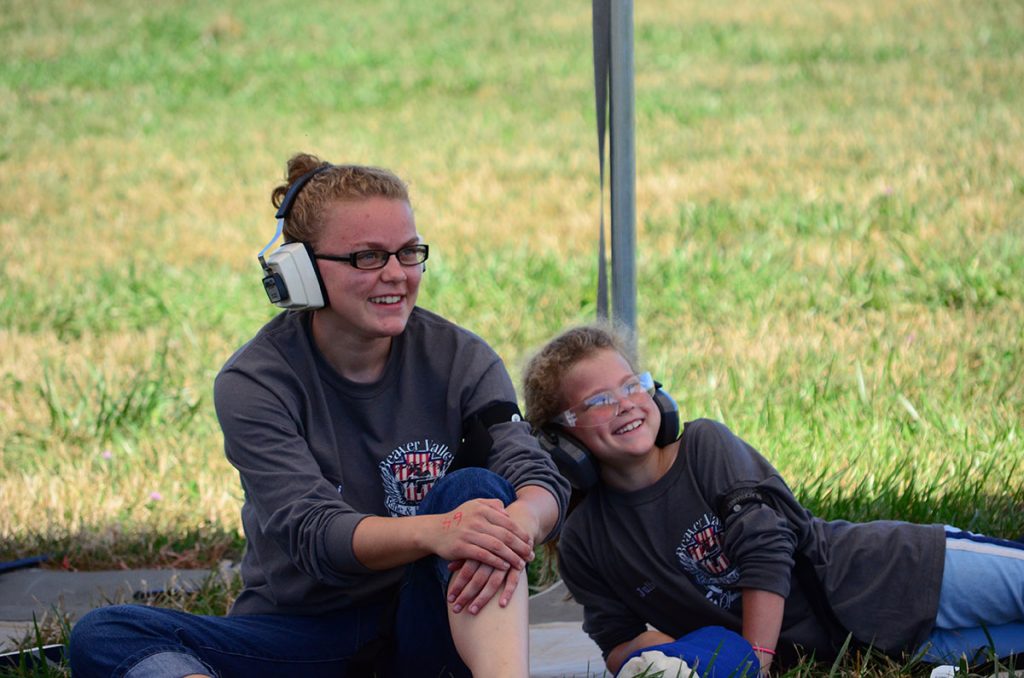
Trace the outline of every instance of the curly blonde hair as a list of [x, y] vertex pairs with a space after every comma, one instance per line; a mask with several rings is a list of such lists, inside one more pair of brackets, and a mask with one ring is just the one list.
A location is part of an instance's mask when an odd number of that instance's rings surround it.
[[533, 426], [538, 427], [548, 423], [568, 406], [562, 400], [560, 388], [566, 374], [575, 364], [601, 350], [611, 349], [620, 353], [635, 371], [637, 362], [631, 348], [630, 334], [626, 328], [607, 322], [597, 322], [571, 328], [554, 337], [529, 360], [523, 372], [523, 391], [525, 406], [525, 417]]
[[307, 173], [322, 167], [330, 167], [312, 178], [299, 193], [285, 222], [284, 233], [286, 241], [315, 244], [322, 233], [326, 208], [330, 203], [355, 201], [375, 197], [380, 197], [409, 203], [408, 187], [399, 177], [389, 170], [377, 167], [356, 165], [333, 165], [311, 154], [299, 153], [290, 158], [287, 164], [286, 183], [274, 188], [270, 197], [274, 207], [279, 207], [292, 184]]

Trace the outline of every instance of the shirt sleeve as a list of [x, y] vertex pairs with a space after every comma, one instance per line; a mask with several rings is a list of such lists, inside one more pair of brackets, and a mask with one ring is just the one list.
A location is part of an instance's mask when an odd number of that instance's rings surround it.
[[[790, 592], [800, 513], [808, 513], [799, 504], [772, 465], [751, 446], [731, 432], [724, 424], [708, 420], [699, 420], [688, 425], [695, 427], [693, 448], [706, 499], [719, 514], [724, 524], [724, 546], [726, 554], [739, 568], [740, 578], [734, 586], [769, 591], [787, 598]], [[723, 516], [728, 498], [737, 496], [738, 491], [750, 498], [737, 504]], [[780, 503], [786, 506], [786, 510], [779, 510]]]
[[[564, 520], [570, 489], [569, 482], [562, 477], [550, 456], [542, 449], [526, 421], [510, 421], [492, 425], [488, 430], [492, 440], [491, 449], [487, 459], [487, 467], [510, 482], [516, 490], [531, 485], [544, 488], [554, 497], [558, 505], [559, 516], [555, 526], [545, 538], [545, 542], [558, 533]], [[464, 410], [470, 415], [475, 414], [496, 401], [517, 402], [513, 384], [501, 360], [495, 354], [495, 359], [483, 374]]]
[[246, 534], [250, 540], [272, 540], [299, 570], [323, 584], [346, 587], [371, 571], [359, 563], [352, 550], [351, 536], [356, 526], [365, 516], [343, 501], [337, 489], [322, 473], [300, 429], [301, 417], [295, 412], [301, 391], [282, 393], [237, 370], [225, 370], [216, 378], [214, 389], [214, 399], [218, 418], [223, 429], [227, 459], [239, 472], [246, 497], [245, 510], [255, 521], [260, 534]]

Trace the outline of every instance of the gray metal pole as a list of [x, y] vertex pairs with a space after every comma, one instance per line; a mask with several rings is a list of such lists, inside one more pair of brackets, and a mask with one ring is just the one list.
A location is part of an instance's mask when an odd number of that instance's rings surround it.
[[635, 197], [635, 151], [633, 5], [632, 0], [611, 0], [610, 139], [612, 282], [612, 302], [613, 318], [630, 329], [635, 335], [637, 331], [635, 226], [636, 222]]

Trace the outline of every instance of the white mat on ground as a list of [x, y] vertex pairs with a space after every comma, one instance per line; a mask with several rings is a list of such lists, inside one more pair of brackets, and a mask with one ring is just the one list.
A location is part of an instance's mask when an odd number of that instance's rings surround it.
[[582, 630], [583, 611], [581, 606], [570, 598], [562, 581], [558, 581], [548, 588], [530, 597], [530, 665], [532, 678], [597, 678], [607, 676], [599, 648]]
[[530, 626], [530, 678], [597, 678], [607, 675], [599, 647], [583, 632], [580, 622], [548, 622]]

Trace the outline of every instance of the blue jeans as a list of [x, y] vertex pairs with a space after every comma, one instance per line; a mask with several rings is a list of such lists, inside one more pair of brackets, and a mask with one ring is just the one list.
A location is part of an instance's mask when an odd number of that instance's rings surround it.
[[969, 663], [976, 664], [997, 657], [1019, 656], [1024, 660], [1024, 543], [991, 538], [947, 527], [946, 554], [938, 611], [934, 629], [919, 651], [924, 652], [923, 660], [935, 663], [956, 663], [965, 655]]
[[[95, 609], [75, 624], [69, 642], [73, 678], [177, 678], [194, 672], [223, 678], [297, 675], [336, 678], [348, 675], [351, 658], [364, 645], [378, 637], [387, 601], [343, 610], [321, 616], [268, 615], [199, 616], [173, 610], [135, 605], [121, 605]], [[386, 650], [385, 676], [469, 676], [468, 670], [456, 652], [447, 619], [447, 563], [434, 555], [409, 565], [399, 595], [393, 646]], [[513, 487], [502, 477], [481, 468], [467, 468], [445, 475], [431, 490], [417, 508], [419, 514], [442, 514], [473, 498], [499, 498], [509, 505], [516, 497]]]

